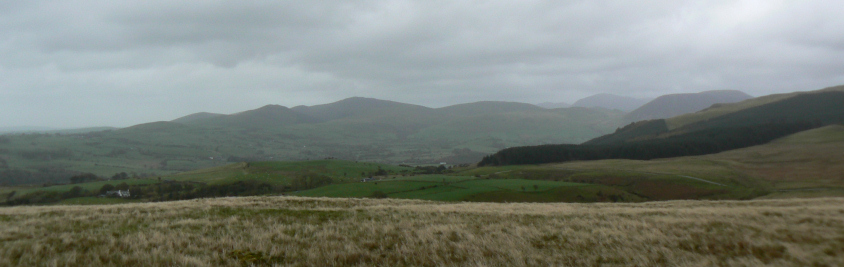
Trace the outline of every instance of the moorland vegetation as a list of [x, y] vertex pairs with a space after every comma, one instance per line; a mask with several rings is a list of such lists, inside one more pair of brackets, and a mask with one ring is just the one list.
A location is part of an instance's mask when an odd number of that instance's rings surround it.
[[0, 266], [90, 266], [468, 266], [763, 266], [844, 266], [844, 198], [732, 201], [673, 201], [630, 204], [514, 203], [457, 203], [386, 199], [343, 199], [284, 197], [237, 197], [154, 203], [84, 206], [0, 207], [0, 241]]

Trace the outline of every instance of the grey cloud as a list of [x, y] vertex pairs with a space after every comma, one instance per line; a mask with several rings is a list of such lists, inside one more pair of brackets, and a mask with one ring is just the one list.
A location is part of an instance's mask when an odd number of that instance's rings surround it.
[[[716, 89], [738, 89], [754, 95], [813, 89], [844, 83], [844, 18], [837, 14], [837, 1], [504, 1], [444, 1], [397, 0], [388, 1], [0, 1], [0, 95], [12, 97], [0, 101], [0, 111], [39, 109], [38, 115], [1, 119], [0, 125], [49, 124], [59, 121], [78, 126], [101, 124], [121, 126], [176, 117], [198, 111], [233, 112], [270, 104], [319, 104], [353, 96], [365, 96], [435, 106], [482, 100], [506, 100], [530, 102], [572, 102], [588, 95], [604, 92], [641, 97]], [[98, 110], [130, 105], [141, 98], [151, 108], [128, 115], [117, 111], [106, 115], [79, 115], [60, 120], [49, 116], [72, 103]]]

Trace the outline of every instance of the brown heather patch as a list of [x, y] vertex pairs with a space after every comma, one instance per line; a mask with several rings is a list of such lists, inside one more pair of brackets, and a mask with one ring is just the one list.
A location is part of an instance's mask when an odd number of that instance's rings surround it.
[[844, 266], [844, 198], [737, 201], [675, 201], [623, 204], [448, 203], [405, 200], [336, 199], [288, 197], [248, 197], [191, 200], [187, 201], [96, 206], [61, 206], [0, 208], [0, 266], [372, 266], [709, 266], [713, 265], [738, 266], [768, 265], [791, 266]]

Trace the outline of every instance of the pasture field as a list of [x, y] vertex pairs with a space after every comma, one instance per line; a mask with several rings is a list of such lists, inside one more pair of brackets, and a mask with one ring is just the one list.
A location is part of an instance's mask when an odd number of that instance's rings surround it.
[[73, 206], [0, 207], [0, 265], [6, 266], [575, 266], [844, 266], [844, 198], [791, 199], [738, 201], [671, 201], [636, 203], [552, 203], [462, 203], [413, 200], [285, 197], [238, 197], [151, 203]]

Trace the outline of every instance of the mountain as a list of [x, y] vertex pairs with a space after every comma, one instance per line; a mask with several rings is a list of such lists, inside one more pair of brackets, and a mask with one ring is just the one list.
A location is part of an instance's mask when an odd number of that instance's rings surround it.
[[609, 109], [616, 109], [628, 112], [637, 108], [643, 105], [649, 101], [649, 99], [640, 99], [629, 97], [603, 93], [602, 94], [598, 94], [581, 99], [570, 106], [575, 107], [597, 107]]
[[[762, 144], [787, 135], [806, 130], [833, 124], [844, 124], [844, 91], [824, 89], [816, 91], [794, 94], [788, 97], [758, 105], [744, 105], [746, 108], [687, 124], [670, 130], [665, 119], [639, 121], [618, 129], [613, 133], [593, 139], [580, 145], [552, 145], [509, 148], [484, 158], [480, 165], [530, 164], [579, 160], [614, 159], [649, 159], [708, 154]], [[760, 102], [751, 98], [750, 102]]]
[[551, 102], [545, 102], [537, 104], [536, 103], [537, 106], [542, 107], [548, 109], [567, 108], [572, 106], [571, 104], [563, 102], [559, 102], [555, 103]]
[[734, 90], [717, 90], [713, 91], [708, 91], [697, 93], [664, 95], [657, 98], [632, 111], [625, 117], [625, 121], [630, 122], [645, 120], [669, 118], [680, 115], [699, 111], [716, 104], [731, 103], [738, 102], [752, 98], [752, 97], [740, 91]]

